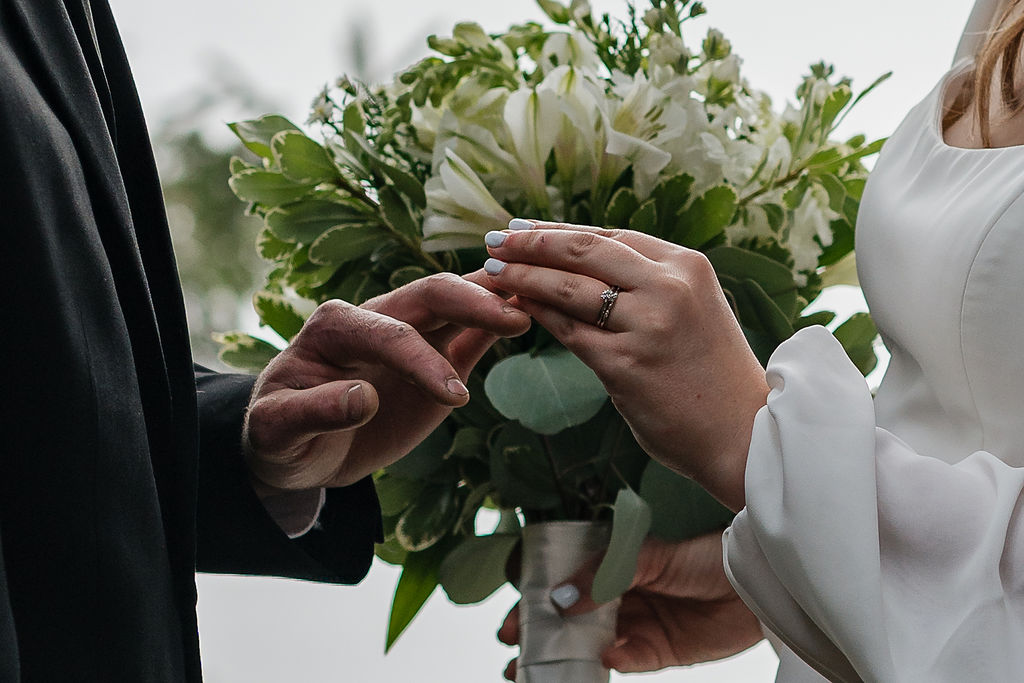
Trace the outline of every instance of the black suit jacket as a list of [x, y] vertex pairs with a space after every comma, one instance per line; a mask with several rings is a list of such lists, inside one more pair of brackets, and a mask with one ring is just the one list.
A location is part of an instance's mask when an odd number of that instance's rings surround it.
[[0, 599], [0, 681], [198, 681], [200, 677], [195, 611], [194, 570], [267, 574], [345, 583], [361, 580], [368, 568], [379, 529], [379, 514], [371, 481], [330, 492], [319, 529], [291, 542], [268, 517], [248, 485], [239, 447], [240, 423], [252, 384], [252, 378], [193, 370], [183, 307], [149, 140], [129, 70], [106, 0], [4, 0], [0, 0]]

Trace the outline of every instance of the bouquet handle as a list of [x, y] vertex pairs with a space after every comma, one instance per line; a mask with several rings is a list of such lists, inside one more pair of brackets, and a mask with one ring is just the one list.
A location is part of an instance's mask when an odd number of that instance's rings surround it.
[[589, 522], [547, 522], [527, 525], [523, 530], [523, 541], [520, 616], [520, 649], [516, 683], [606, 683], [609, 679], [609, 671], [601, 664], [600, 655], [614, 640], [619, 599], [609, 603], [590, 613], [564, 618], [556, 611], [549, 597], [550, 590], [569, 577], [584, 563], [603, 552], [607, 547], [610, 534], [609, 524]]

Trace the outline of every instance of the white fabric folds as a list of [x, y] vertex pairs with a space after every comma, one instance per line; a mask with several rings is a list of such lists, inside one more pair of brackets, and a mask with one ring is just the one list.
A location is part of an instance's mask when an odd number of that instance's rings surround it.
[[747, 505], [726, 534], [726, 567], [731, 581], [762, 621], [803, 659], [832, 681], [1015, 681], [1024, 677], [1024, 538], [1019, 512], [1024, 471], [980, 450], [954, 464], [918, 453], [876, 423], [872, 397], [864, 380], [827, 329], [805, 328], [779, 348], [768, 365], [769, 399], [755, 420], [746, 474]]

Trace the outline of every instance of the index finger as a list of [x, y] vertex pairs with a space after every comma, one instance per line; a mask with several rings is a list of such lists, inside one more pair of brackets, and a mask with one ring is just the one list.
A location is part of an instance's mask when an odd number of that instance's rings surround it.
[[591, 233], [620, 242], [630, 247], [649, 259], [659, 261], [668, 259], [672, 253], [680, 249], [679, 246], [648, 234], [636, 231], [613, 228], [603, 228], [592, 226], [516, 218], [510, 222], [509, 229], [516, 232], [526, 230], [542, 229], [547, 230], [565, 230]]
[[530, 326], [529, 316], [508, 303], [505, 299], [473, 281], [450, 273], [445, 273], [418, 280], [389, 293], [367, 301], [362, 307], [391, 317], [409, 324], [421, 332], [431, 332], [450, 324], [466, 328], [482, 329], [498, 337], [516, 336], [525, 332]]

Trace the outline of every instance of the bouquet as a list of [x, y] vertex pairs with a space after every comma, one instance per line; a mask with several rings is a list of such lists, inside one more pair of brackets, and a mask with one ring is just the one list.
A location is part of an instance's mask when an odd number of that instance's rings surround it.
[[[449, 37], [430, 36], [431, 54], [382, 85], [368, 86], [343, 77], [316, 97], [310, 119], [314, 137], [278, 115], [230, 125], [258, 161], [232, 160], [230, 186], [266, 222], [257, 249], [276, 266], [253, 301], [263, 323], [287, 341], [298, 332], [311, 305], [336, 297], [356, 304], [431, 273], [475, 271], [486, 258], [482, 236], [516, 216], [638, 230], [706, 253], [749, 341], [762, 362], [799, 327], [833, 322], [829, 311], [804, 315], [830, 273], [851, 255], [857, 210], [867, 173], [862, 161], [879, 150], [882, 141], [834, 138], [836, 127], [853, 105], [885, 77], [854, 98], [849, 82], [824, 63], [813, 65], [796, 90], [795, 102], [780, 109], [741, 76], [741, 62], [722, 33], [712, 29], [693, 47], [683, 37], [705, 6], [691, 0], [653, 0], [644, 8], [627, 5], [623, 19], [594, 15], [586, 1], [537, 0], [546, 22], [527, 22], [493, 34], [473, 23], [458, 23]], [[375, 476], [386, 532], [377, 556], [403, 567], [392, 607], [386, 647], [390, 647], [439, 583], [456, 604], [480, 602], [507, 581], [506, 567], [523, 534], [557, 521], [586, 522], [586, 541], [605, 554], [592, 589], [597, 600], [611, 602], [630, 585], [640, 544], [647, 533], [675, 541], [727, 525], [731, 514], [697, 486], [647, 458], [593, 373], [538, 326], [520, 339], [499, 341], [470, 377], [471, 402], [453, 413], [419, 448]], [[235, 331], [220, 336], [224, 361], [257, 370], [278, 352], [276, 345]], [[874, 368], [874, 325], [860, 313], [834, 331], [864, 373]], [[540, 574], [573, 571], [538, 567], [546, 561], [526, 548], [523, 584]], [[550, 679], [578, 679], [562, 670]]]

